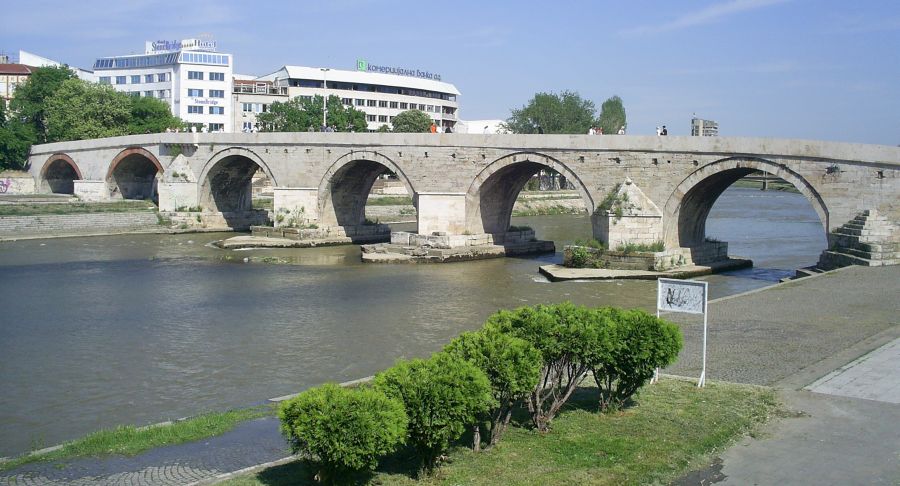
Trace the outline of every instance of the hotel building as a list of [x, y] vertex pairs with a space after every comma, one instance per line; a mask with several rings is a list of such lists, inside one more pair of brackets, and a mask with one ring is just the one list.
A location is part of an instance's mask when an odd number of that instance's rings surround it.
[[97, 58], [93, 66], [96, 81], [135, 96], [157, 97], [169, 104], [174, 115], [192, 125], [207, 131], [234, 131], [233, 125], [231, 88], [233, 75], [232, 55], [217, 52], [215, 41], [204, 39], [186, 39], [179, 41], [166, 41], [146, 42], [145, 54]]

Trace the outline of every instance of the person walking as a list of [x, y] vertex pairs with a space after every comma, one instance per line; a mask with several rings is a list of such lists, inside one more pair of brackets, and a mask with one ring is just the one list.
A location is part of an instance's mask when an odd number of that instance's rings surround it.
[[661, 136], [667, 136], [668, 134], [668, 133], [667, 129], [665, 125], [663, 125], [662, 128], [661, 132]]
[[429, 129], [430, 133], [434, 134], [435, 133], [437, 132], [437, 128], [433, 121], [432, 122]]

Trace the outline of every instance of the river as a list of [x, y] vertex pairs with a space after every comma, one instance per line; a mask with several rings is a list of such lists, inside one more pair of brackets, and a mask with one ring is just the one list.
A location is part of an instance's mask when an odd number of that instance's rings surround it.
[[[539, 265], [562, 260], [560, 254], [531, 258], [511, 258], [441, 265], [362, 265], [358, 246], [281, 250], [222, 251], [207, 245], [230, 234], [188, 234], [184, 235], [136, 235], [35, 240], [0, 243], [0, 387], [0, 455], [9, 455], [75, 438], [100, 428], [123, 424], [145, 424], [215, 410], [246, 406], [327, 381], [344, 381], [366, 376], [391, 365], [396, 359], [429, 355], [462, 331], [475, 329], [496, 309], [569, 300], [581, 304], [653, 308], [656, 282], [642, 281], [549, 283], [536, 272]], [[794, 268], [813, 264], [826, 244], [823, 228], [809, 203], [799, 194], [731, 188], [722, 195], [710, 216], [706, 233], [730, 243], [730, 253], [754, 259], [756, 268], [708, 277], [712, 298], [766, 286], [792, 273]], [[591, 234], [587, 216], [540, 216], [514, 219], [513, 224], [533, 226], [540, 238], [556, 240], [556, 247]], [[291, 264], [243, 263], [244, 256], [259, 259], [267, 255], [291, 259]]]

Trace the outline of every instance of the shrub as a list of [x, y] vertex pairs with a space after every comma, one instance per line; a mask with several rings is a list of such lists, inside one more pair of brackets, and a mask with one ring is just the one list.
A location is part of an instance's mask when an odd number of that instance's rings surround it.
[[408, 419], [408, 443], [413, 446], [420, 460], [420, 471], [432, 472], [441, 454], [449, 445], [450, 441], [458, 439], [468, 426], [475, 423], [479, 415], [487, 411], [492, 405], [491, 389], [488, 379], [483, 372], [471, 363], [446, 353], [437, 353], [427, 360], [416, 359], [400, 362], [375, 376], [373, 387], [403, 402]]
[[612, 346], [612, 323], [604, 313], [599, 313], [567, 302], [561, 304], [524, 307], [511, 311], [500, 311], [489, 318], [485, 325], [525, 340], [535, 347], [542, 356], [543, 366], [538, 383], [526, 400], [535, 427], [540, 431], [547, 431], [552, 420], [574, 391], [592, 365], [609, 358], [603, 353], [608, 353]]
[[310, 389], [281, 404], [279, 410], [282, 433], [287, 437], [293, 452], [303, 454], [317, 472], [316, 478], [321, 482], [331, 482], [353, 471], [370, 471], [375, 469], [379, 456], [392, 452], [403, 440], [406, 431], [407, 419], [402, 403], [377, 390], [364, 388], [348, 389], [332, 384], [326, 384], [319, 387]]
[[611, 348], [611, 352], [605, 355], [598, 355], [592, 366], [593, 375], [600, 391], [600, 411], [616, 410], [626, 403], [640, 387], [647, 383], [653, 375], [656, 368], [668, 366], [676, 359], [684, 341], [678, 327], [642, 310], [624, 310], [613, 308], [600, 309], [616, 324], [614, 328], [616, 345]]
[[[490, 326], [476, 332], [464, 333], [447, 345], [443, 351], [471, 362], [485, 373], [489, 380], [495, 404], [490, 411], [490, 446], [496, 445], [508, 426], [515, 402], [527, 396], [535, 387], [539, 379], [542, 366], [541, 354], [527, 341], [501, 332]], [[476, 433], [474, 447], [478, 448], [481, 433]]]

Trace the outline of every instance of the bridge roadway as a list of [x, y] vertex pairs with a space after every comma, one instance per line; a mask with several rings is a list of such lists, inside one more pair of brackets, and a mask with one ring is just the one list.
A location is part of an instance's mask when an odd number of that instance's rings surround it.
[[417, 209], [418, 233], [426, 235], [441, 232], [451, 235], [491, 236], [502, 244], [517, 194], [534, 174], [545, 168], [559, 172], [578, 190], [587, 208], [592, 208], [593, 236], [614, 246], [625, 242], [646, 243], [664, 241], [667, 249], [690, 248], [696, 262], [720, 250], [705, 238], [705, 220], [717, 197], [734, 181], [758, 170], [792, 183], [811, 203], [828, 234], [866, 211], [879, 217], [881, 226], [866, 241], [893, 245], [900, 230], [900, 147], [800, 140], [716, 137], [326, 133], [164, 133], [37, 145], [32, 148], [28, 166], [39, 192], [73, 193], [86, 200], [158, 199], [161, 212], [200, 208], [206, 218], [219, 215], [224, 225], [238, 229], [260, 221], [261, 212], [252, 210], [251, 178], [260, 170], [273, 184], [276, 225], [291, 221], [346, 228], [364, 224], [366, 198], [376, 178], [389, 170], [404, 183]]

